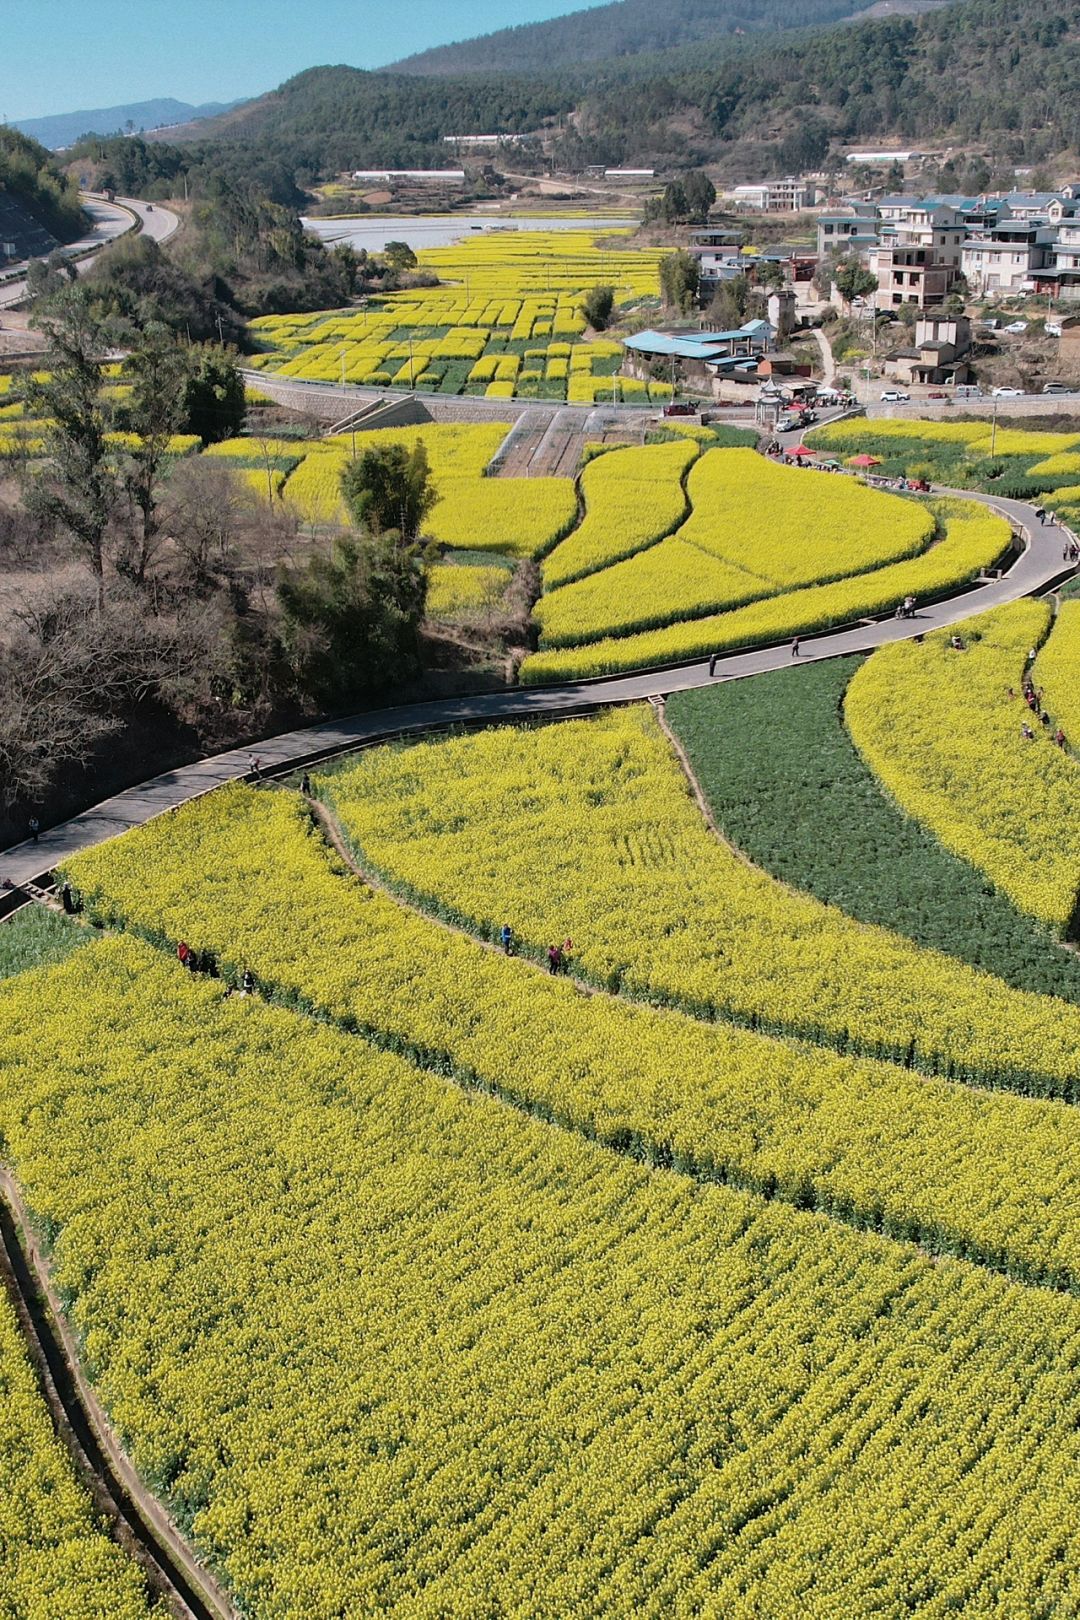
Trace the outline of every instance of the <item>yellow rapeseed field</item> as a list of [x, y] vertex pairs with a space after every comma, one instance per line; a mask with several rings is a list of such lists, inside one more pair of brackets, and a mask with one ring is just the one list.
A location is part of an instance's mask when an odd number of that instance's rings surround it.
[[[1022, 599], [963, 625], [964, 651], [954, 651], [947, 632], [879, 649], [856, 674], [847, 692], [845, 711], [852, 737], [874, 772], [907, 812], [925, 823], [945, 845], [983, 871], [1019, 907], [1061, 932], [1073, 917], [1080, 887], [1080, 765], [1052, 743], [1050, 732], [1027, 706], [1020, 691], [1030, 651], [1038, 647], [1050, 623], [1050, 608], [1043, 602]], [[1025, 724], [1036, 733], [1030, 741], [1021, 732]]]
[[[289, 1013], [196, 982], [142, 944], [106, 939], [40, 979], [0, 991], [0, 1130], [32, 1207], [56, 1232], [56, 1264], [103, 1395], [143, 1474], [181, 1507], [203, 1555], [223, 1572], [251, 1620], [320, 1620], [378, 1612], [419, 1620], [557, 1615], [684, 1620], [706, 1613], [796, 1620], [810, 1590], [821, 1613], [895, 1620], [916, 1579], [931, 1580], [957, 1613], [993, 1620], [1080, 1606], [1080, 1403], [1068, 1371], [1080, 1336], [1077, 1302], [811, 1215], [632, 1163]], [[127, 1615], [105, 1592], [97, 1615]], [[37, 1614], [84, 1615], [64, 1602]]]
[[152, 1613], [164, 1620], [163, 1611], [149, 1601], [141, 1573], [98, 1521], [87, 1493], [75, 1479], [71, 1458], [57, 1435], [24, 1347], [21, 1334], [6, 1294], [0, 1291], [0, 1501], [0, 1613], [15, 1620], [131, 1620], [149, 1620]]
[[588, 464], [580, 477], [586, 515], [578, 527], [545, 561], [542, 573], [547, 591], [601, 569], [655, 542], [678, 526], [688, 510], [681, 480], [698, 452], [695, 444], [676, 442], [643, 447], [609, 450]]
[[813, 582], [868, 571], [925, 549], [934, 534], [934, 518], [927, 506], [872, 490], [851, 480], [775, 465], [751, 449], [719, 449], [706, 452], [690, 470], [688, 486], [692, 512], [673, 537], [612, 567], [545, 596], [535, 609], [543, 649], [566, 647], [716, 613]]
[[[586, 645], [540, 651], [525, 660], [520, 673], [524, 685], [564, 679], [582, 679], [657, 664], [707, 657], [710, 653], [778, 642], [797, 634], [808, 634], [866, 616], [890, 611], [909, 593], [923, 598], [947, 592], [970, 581], [1000, 559], [1011, 541], [1007, 521], [970, 501], [936, 501], [929, 504], [947, 529], [945, 539], [920, 556], [832, 583], [774, 594], [731, 611], [640, 633], [603, 638]], [[807, 488], [814, 492], [826, 475], [804, 473], [798, 476], [814, 480]]]
[[504, 591], [511, 577], [507, 569], [495, 566], [491, 567], [462, 565], [437, 565], [430, 569], [426, 607], [430, 618], [453, 618], [492, 605]]
[[1039, 653], [1034, 670], [1034, 684], [1043, 691], [1043, 705], [1052, 718], [1055, 731], [1059, 726], [1065, 733], [1068, 746], [1074, 753], [1080, 750], [1080, 601], [1069, 600], [1062, 603], [1051, 634]]

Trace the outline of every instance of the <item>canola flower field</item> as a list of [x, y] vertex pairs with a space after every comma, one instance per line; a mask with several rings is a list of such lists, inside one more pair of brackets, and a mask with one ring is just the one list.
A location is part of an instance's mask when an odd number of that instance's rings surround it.
[[50, 1415], [27, 1356], [11, 1305], [0, 1289], [0, 1521], [0, 1613], [15, 1620], [42, 1620], [61, 1615], [67, 1620], [152, 1620], [165, 1620], [165, 1611], [150, 1601], [140, 1573], [97, 1521], [88, 1495], [75, 1477], [71, 1460], [54, 1431]]
[[[721, 613], [708, 612], [652, 630], [607, 636], [563, 648], [543, 648], [525, 660], [519, 673], [523, 684], [584, 679], [786, 640], [796, 634], [810, 634], [870, 615], [890, 612], [909, 593], [924, 601], [959, 589], [1002, 560], [1011, 547], [1011, 531], [1006, 519], [971, 501], [935, 499], [927, 507], [943, 530], [943, 538], [922, 554], [823, 585], [810, 585], [760, 597]], [[788, 469], [814, 499], [829, 476]], [[646, 551], [640, 566], [644, 569], [652, 553]], [[551, 613], [542, 598], [540, 612]], [[597, 575], [581, 583], [592, 584]]]
[[[136, 942], [112, 938], [0, 993], [0, 1026], [13, 1060], [0, 1085], [0, 1122], [28, 1196], [55, 1230], [54, 1260], [93, 1358], [95, 1377], [143, 1472], [185, 1518], [198, 1550], [220, 1567], [252, 1620], [328, 1620], [344, 1612], [412, 1616], [750, 1616], [852, 1615], [898, 1620], [917, 1582], [928, 1614], [1068, 1613], [1077, 1603], [1078, 1303], [740, 1192], [636, 1164], [287, 1012], [222, 994]], [[77, 1058], [91, 1042], [101, 1055], [92, 1074]], [[41, 994], [56, 1013], [41, 1027]]]
[[813, 449], [838, 454], [870, 454], [879, 459], [878, 475], [887, 478], [902, 476], [923, 478], [955, 488], [973, 488], [1027, 500], [1041, 498], [1047, 505], [1080, 500], [1080, 431], [1045, 431], [1037, 428], [998, 426], [993, 421], [965, 417], [948, 421], [907, 418], [845, 418], [811, 430], [806, 439]]
[[[652, 711], [643, 706], [582, 720], [373, 749], [315, 775], [324, 828], [293, 791], [235, 785], [71, 861], [68, 875], [106, 935], [40, 969], [29, 938], [0, 986], [0, 1143], [43, 1232], [96, 1386], [141, 1473], [253, 1620], [341, 1615], [582, 1615], [903, 1616], [918, 1586], [926, 1614], [1072, 1613], [1080, 1345], [1079, 1009], [828, 907], [753, 866], [707, 826]], [[1022, 602], [1023, 624], [972, 626], [966, 709], [976, 715], [1017, 645], [1045, 636], [1042, 605]], [[510, 575], [477, 562], [434, 571], [451, 615]], [[1070, 618], [1063, 615], [1041, 651], [1047, 689], [1069, 685]], [[996, 797], [1024, 798], [1026, 757], [996, 749]], [[222, 979], [192, 977], [174, 959], [180, 938], [214, 957]], [[327, 843], [333, 828], [382, 889], [354, 875]], [[546, 944], [570, 935], [569, 973], [544, 971]], [[516, 930], [516, 955], [493, 949], [504, 921]], [[230, 995], [248, 969], [257, 993]], [[898, 680], [908, 712], [924, 700]]]
[[268, 346], [256, 363], [276, 376], [386, 388], [590, 404], [604, 398], [645, 405], [671, 399], [671, 383], [619, 377], [622, 344], [603, 337], [587, 339], [581, 300], [596, 285], [612, 285], [618, 305], [658, 303], [660, 250], [631, 248], [621, 241], [629, 232], [617, 227], [599, 242], [592, 231], [512, 232], [481, 235], [446, 248], [420, 250], [418, 263], [441, 278], [438, 287], [403, 291], [370, 300], [364, 310], [257, 318], [251, 328]]
[[[968, 1091], [896, 1064], [860, 1059], [775, 1038], [724, 1020], [703, 1021], [620, 997], [584, 994], [572, 979], [540, 973], [524, 952], [509, 959], [335, 870], [294, 797], [235, 788], [118, 844], [107, 869], [83, 857], [73, 869], [92, 914], [171, 949], [180, 938], [215, 954], [226, 980], [237, 983], [243, 962], [275, 1001], [309, 1013], [536, 1115], [639, 1159], [763, 1192], [1026, 1276], [1080, 1286], [1080, 1252], [1072, 1229], [1075, 1108], [1057, 1102], [1052, 1108], [1000, 1091]], [[1000, 990], [1010, 1018], [1046, 1021], [1045, 998], [1018, 995], [980, 974], [987, 1014]], [[1076, 1008], [1068, 1008], [1060, 1042], [1075, 1040]], [[1053, 1095], [1057, 1087], [1029, 1078], [1023, 1089]], [[192, 883], [195, 870], [215, 873], [204, 883]]]
[[[953, 650], [947, 633], [879, 649], [855, 676], [845, 698], [845, 715], [854, 741], [878, 777], [907, 812], [927, 825], [941, 842], [979, 869], [1021, 909], [1063, 933], [1074, 918], [1080, 893], [1080, 762], [1053, 743], [1052, 730], [1026, 705], [1021, 688], [1034, 654], [1051, 628], [1050, 608], [1042, 602], [1023, 599], [968, 622], [963, 628], [964, 651]], [[1075, 636], [1072, 617], [1065, 621], [1066, 653]]]
[[847, 478], [826, 477], [771, 463], [752, 449], [708, 450], [691, 468], [686, 488], [692, 511], [670, 538], [619, 563], [544, 595], [536, 609], [541, 649], [576, 646], [734, 609], [745, 603], [880, 567], [926, 550], [935, 534], [935, 518], [925, 505], [875, 491]]

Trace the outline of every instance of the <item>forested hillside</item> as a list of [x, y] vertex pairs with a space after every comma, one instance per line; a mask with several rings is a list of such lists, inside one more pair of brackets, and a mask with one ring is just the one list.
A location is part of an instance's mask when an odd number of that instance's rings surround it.
[[62, 242], [74, 241], [83, 231], [83, 219], [77, 189], [73, 181], [61, 174], [46, 148], [12, 128], [0, 124], [0, 195], [11, 199], [51, 236]]
[[981, 142], [1005, 160], [1032, 162], [1080, 143], [1080, 0], [963, 0], [934, 13], [828, 27], [819, 32], [721, 39], [546, 73], [418, 77], [411, 73], [366, 73], [344, 67], [310, 69], [263, 98], [205, 127], [209, 138], [230, 145], [234, 165], [246, 145], [252, 162], [291, 169], [302, 181], [359, 164], [419, 165], [446, 160], [441, 137], [463, 131], [518, 132], [558, 123], [556, 157], [564, 163], [648, 161], [661, 165], [744, 157], [745, 165], [816, 166], [833, 145], [872, 139]]
[[398, 71], [420, 75], [449, 75], [482, 72], [545, 73], [591, 61], [621, 58], [704, 41], [757, 32], [804, 28], [845, 18], [865, 8], [868, 0], [760, 0], [668, 0], [659, 6], [655, 0], [618, 0], [541, 23], [503, 29], [488, 35], [417, 54], [396, 65]]

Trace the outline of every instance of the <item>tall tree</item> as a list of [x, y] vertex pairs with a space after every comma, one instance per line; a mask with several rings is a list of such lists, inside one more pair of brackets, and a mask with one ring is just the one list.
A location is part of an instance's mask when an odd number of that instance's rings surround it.
[[709, 212], [716, 200], [717, 194], [714, 186], [705, 172], [701, 170], [692, 170], [683, 179], [683, 186], [687, 207], [687, 218], [691, 223], [704, 224], [708, 221]]
[[676, 308], [681, 314], [688, 314], [693, 308], [698, 294], [700, 271], [698, 260], [686, 251], [680, 249], [666, 255], [661, 259], [659, 269], [664, 305]]
[[418, 666], [418, 633], [426, 598], [427, 578], [423, 560], [416, 547], [400, 547], [393, 533], [375, 536], [350, 536], [337, 540], [329, 556], [316, 555], [300, 568], [283, 570], [278, 587], [282, 648], [299, 690], [326, 705], [351, 700], [413, 674]]
[[207, 444], [238, 435], [243, 426], [246, 408], [243, 378], [229, 353], [208, 343], [197, 350], [185, 383], [182, 398], [182, 423], [188, 432], [196, 434]]
[[411, 452], [403, 444], [392, 444], [368, 449], [346, 466], [341, 479], [342, 494], [355, 523], [375, 536], [395, 531], [403, 545], [411, 546], [421, 534], [422, 526], [438, 497], [431, 480], [427, 453], [423, 443], [418, 443]]
[[123, 560], [123, 570], [138, 586], [144, 583], [159, 540], [159, 503], [163, 473], [166, 469], [170, 437], [178, 430], [184, 415], [184, 391], [191, 369], [188, 357], [165, 326], [156, 323], [148, 327], [127, 361], [125, 375], [133, 388], [125, 409], [127, 427], [140, 441], [129, 451], [123, 471], [124, 486], [137, 516], [137, 531]]
[[615, 288], [609, 285], [598, 285], [589, 290], [580, 307], [586, 321], [596, 331], [603, 331], [609, 323], [615, 302]]
[[862, 297], [877, 290], [879, 281], [854, 255], [839, 261], [836, 265], [833, 276], [834, 282], [846, 304], [850, 305], [855, 298]]
[[102, 355], [107, 346], [107, 334], [93, 314], [90, 298], [82, 285], [62, 287], [49, 301], [35, 310], [31, 323], [47, 337], [46, 381], [32, 383], [26, 396], [32, 413], [50, 421], [46, 434], [47, 458], [42, 472], [30, 484], [26, 500], [33, 510], [58, 522], [69, 533], [88, 564], [94, 580], [99, 611], [105, 600], [104, 559], [105, 537], [118, 494], [115, 461], [107, 441], [107, 423], [103, 403]]

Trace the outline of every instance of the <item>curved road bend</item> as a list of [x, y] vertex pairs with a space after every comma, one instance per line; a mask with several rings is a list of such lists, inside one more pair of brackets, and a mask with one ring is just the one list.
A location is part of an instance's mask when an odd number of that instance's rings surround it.
[[[523, 688], [382, 709], [284, 734], [167, 772], [124, 792], [41, 834], [38, 845], [27, 841], [0, 853], [0, 877], [18, 884], [33, 879], [81, 851], [117, 835], [249, 771], [253, 754], [270, 773], [391, 735], [462, 722], [513, 720], [589, 711], [599, 706], [637, 701], [710, 684], [707, 661], [696, 660], [673, 669], [643, 671], [596, 681]], [[940, 491], [984, 502], [1027, 531], [1029, 544], [1005, 576], [919, 610], [912, 620], [886, 618], [803, 639], [800, 664], [856, 653], [955, 624], [1000, 605], [1047, 589], [1069, 571], [1061, 556], [1067, 536], [1055, 523], [1040, 524], [1029, 504], [961, 491]], [[783, 645], [723, 655], [718, 661], [716, 680], [742, 678], [794, 665], [787, 641]]]
[[[82, 254], [75, 264], [77, 274], [82, 275], [92, 268], [100, 251], [134, 229], [134, 219], [140, 223], [142, 233], [160, 243], [169, 240], [180, 227], [179, 216], [158, 205], [150, 206], [136, 199], [118, 198], [113, 205], [93, 194], [82, 193], [83, 208], [92, 224], [87, 237], [69, 245], [65, 251], [66, 255]], [[0, 285], [0, 309], [18, 304], [25, 298], [27, 290], [25, 279]]]

